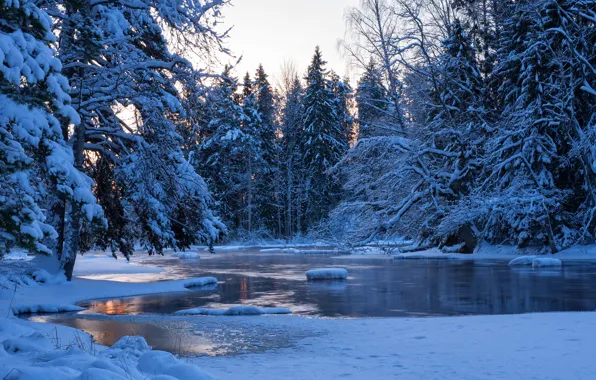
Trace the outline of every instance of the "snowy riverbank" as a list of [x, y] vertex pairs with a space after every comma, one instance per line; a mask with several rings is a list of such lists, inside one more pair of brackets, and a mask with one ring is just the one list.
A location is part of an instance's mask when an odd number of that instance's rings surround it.
[[[110, 349], [93, 343], [89, 335], [79, 330], [63, 326], [30, 322], [14, 317], [14, 313], [32, 311], [75, 310], [74, 303], [89, 299], [164, 292], [187, 291], [185, 287], [187, 280], [179, 280], [159, 282], [125, 282], [76, 278], [70, 283], [56, 281], [52, 284], [36, 283], [28, 274], [27, 263], [4, 261], [1, 282], [0, 303], [0, 378], [5, 379], [36, 380], [40, 379], [51, 380], [79, 379], [83, 380], [156, 379], [166, 380], [207, 379], [211, 378], [208, 374], [166, 352], [153, 351], [141, 337], [123, 338]], [[159, 274], [160, 269], [128, 263], [124, 260], [110, 260], [107, 255], [91, 255], [78, 261], [76, 272], [82, 275], [105, 275], [120, 276], [121, 281], [129, 278], [138, 281], [140, 276]], [[10, 271], [11, 266], [15, 267], [15, 271]]]
[[[138, 282], [154, 278], [171, 278], [171, 274], [149, 265], [139, 265], [140, 260], [150, 264], [163, 258], [136, 255], [131, 263], [121, 260], [114, 260], [105, 254], [95, 254], [79, 259], [75, 272], [86, 278], [75, 278], [73, 282], [18, 287], [15, 293], [8, 285], [0, 294], [0, 342], [0, 376], [10, 379], [39, 379], [66, 379], [196, 379], [199, 373], [197, 367], [220, 379], [338, 378], [461, 379], [546, 379], [575, 380], [592, 379], [596, 369], [592, 356], [596, 340], [596, 313], [554, 313], [465, 317], [333, 319], [309, 318], [298, 316], [258, 316], [248, 317], [190, 316], [186, 318], [225, 318], [229, 329], [257, 327], [269, 331], [284, 331], [289, 334], [296, 330], [310, 332], [293, 346], [266, 352], [233, 356], [188, 358], [178, 360], [169, 354], [151, 351], [139, 340], [125, 341], [110, 349], [93, 344], [88, 335], [79, 330], [61, 326], [35, 323], [11, 317], [11, 310], [32, 308], [41, 305], [45, 307], [67, 307], [83, 300], [165, 292], [184, 292], [187, 279], [152, 282]], [[569, 257], [581, 257], [582, 252], [568, 252]]]

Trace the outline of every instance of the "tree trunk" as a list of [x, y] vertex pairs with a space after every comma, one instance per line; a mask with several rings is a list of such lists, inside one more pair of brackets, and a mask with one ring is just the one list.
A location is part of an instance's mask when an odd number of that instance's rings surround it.
[[[65, 210], [65, 222], [64, 243], [61, 249], [60, 261], [61, 267], [65, 272], [67, 280], [71, 282], [77, 254], [79, 250], [82, 211], [79, 205], [74, 201], [69, 201]], [[73, 148], [75, 168], [83, 173], [84, 153], [84, 147], [86, 130], [84, 120], [82, 120], [75, 128]], [[84, 68], [79, 68], [79, 78], [83, 78], [84, 72]], [[81, 104], [81, 98], [78, 103]]]

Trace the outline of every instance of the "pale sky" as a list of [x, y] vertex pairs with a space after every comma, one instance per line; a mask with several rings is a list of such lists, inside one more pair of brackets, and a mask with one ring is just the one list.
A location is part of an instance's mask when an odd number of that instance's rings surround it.
[[233, 0], [233, 4], [222, 11], [226, 26], [233, 26], [229, 46], [236, 55], [243, 55], [243, 60], [237, 67], [236, 75], [242, 78], [247, 70], [253, 75], [258, 65], [262, 63], [273, 84], [284, 60], [292, 60], [301, 76], [310, 62], [316, 45], [320, 45], [328, 69], [332, 68], [340, 75], [348, 74], [347, 62], [337, 50], [337, 40], [343, 37], [345, 30], [344, 15], [346, 8], [358, 5], [359, 0]]

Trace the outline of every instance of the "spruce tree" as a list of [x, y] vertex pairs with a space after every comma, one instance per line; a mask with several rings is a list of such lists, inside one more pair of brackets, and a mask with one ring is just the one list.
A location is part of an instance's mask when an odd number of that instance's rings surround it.
[[284, 236], [291, 237], [296, 233], [302, 232], [303, 208], [303, 197], [305, 172], [303, 162], [301, 155], [300, 143], [302, 140], [303, 128], [302, 119], [303, 109], [302, 104], [303, 88], [299, 78], [295, 77], [290, 88], [285, 97], [282, 112], [282, 138], [280, 142], [281, 150], [281, 166], [283, 180], [284, 214]]
[[354, 126], [355, 122], [351, 110], [353, 107], [354, 97], [353, 90], [349, 83], [348, 77], [343, 80], [334, 72], [332, 71], [330, 75], [330, 85], [334, 96], [336, 112], [338, 117], [339, 127], [342, 132], [342, 139], [346, 146], [347, 146], [354, 140], [356, 132]]
[[228, 67], [209, 95], [208, 100], [212, 107], [210, 111], [209, 122], [204, 131], [205, 135], [194, 156], [193, 163], [199, 172], [205, 179], [217, 202], [220, 216], [231, 229], [236, 230], [243, 224], [243, 216], [240, 211], [244, 209], [246, 183], [246, 148], [251, 145], [251, 136], [243, 130], [244, 118], [243, 111], [237, 92], [237, 79], [231, 76], [230, 69]]
[[274, 231], [278, 225], [278, 215], [280, 204], [279, 195], [276, 190], [276, 184], [278, 183], [279, 149], [276, 133], [276, 129], [274, 95], [272, 88], [268, 80], [268, 76], [265, 72], [263, 66], [259, 65], [255, 75], [254, 87], [257, 109], [260, 116], [261, 122], [257, 132], [263, 160], [260, 177], [257, 183], [257, 190], [261, 195], [257, 206], [263, 221], [270, 231]]
[[[63, 201], [74, 204], [84, 212], [84, 217], [89, 221], [102, 215], [91, 192], [91, 180], [74, 167], [72, 150], [65, 144], [69, 126], [80, 124], [80, 118], [70, 104], [68, 80], [61, 74], [61, 64], [50, 47], [55, 41], [51, 18], [33, 2], [3, 0], [0, 4], [0, 255], [15, 247], [22, 247], [36, 253], [50, 254], [59, 233], [46, 221], [48, 214], [42, 208]], [[46, 244], [46, 237], [52, 244]]]
[[341, 159], [347, 148], [339, 117], [337, 113], [336, 100], [327, 77], [327, 73], [324, 66], [326, 63], [322, 58], [319, 47], [317, 47], [307, 72], [305, 93], [303, 100], [304, 115], [303, 119], [304, 131], [301, 143], [306, 174], [306, 188], [307, 192], [305, 213], [307, 225], [311, 225], [326, 217], [329, 211], [337, 202], [339, 197], [340, 185], [338, 179], [329, 174], [328, 170], [332, 168]]
[[388, 103], [387, 98], [387, 93], [382, 83], [382, 77], [379, 70], [375, 64], [374, 60], [371, 59], [366, 67], [364, 72], [360, 78], [358, 84], [355, 97], [358, 111], [359, 137], [364, 138], [375, 136], [383, 133], [376, 126], [382, 123], [382, 119], [386, 112]]

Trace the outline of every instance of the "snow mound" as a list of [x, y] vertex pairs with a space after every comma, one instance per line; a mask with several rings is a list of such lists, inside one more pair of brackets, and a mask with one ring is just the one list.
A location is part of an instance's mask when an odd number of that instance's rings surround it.
[[149, 346], [144, 338], [139, 336], [124, 336], [111, 346], [112, 349], [131, 350], [141, 352], [150, 351], [152, 346]]
[[27, 256], [27, 251], [22, 249], [18, 249], [12, 248], [5, 256], [4, 254], [3, 260], [23, 261], [28, 260], [31, 258]]
[[33, 304], [31, 305], [16, 305], [12, 306], [12, 311], [14, 315], [24, 314], [47, 313], [57, 313], [66, 312], [81, 311], [85, 309], [75, 305], [45, 304]]
[[196, 278], [190, 279], [185, 282], [184, 283], [184, 287], [188, 288], [197, 287], [208, 285], [213, 285], [213, 284], [217, 285], [218, 280], [214, 277], [200, 277]]
[[33, 272], [32, 275], [36, 282], [50, 285], [51, 284], [61, 284], [66, 282], [66, 277], [63, 272], [59, 272], [55, 274], [51, 274], [44, 269], [38, 269]]
[[533, 260], [537, 258], [539, 256], [533, 255], [525, 255], [527, 256], [523, 256], [517, 257], [511, 260], [508, 265], [511, 266], [521, 266], [532, 265]]
[[175, 253], [170, 256], [174, 257], [178, 257], [180, 259], [200, 259], [200, 255], [198, 253], [194, 252], [182, 252], [178, 253]]
[[175, 314], [180, 315], [200, 315], [223, 316], [257, 315], [276, 314], [292, 314], [291, 310], [286, 308], [263, 308], [254, 306], [237, 305], [225, 310], [208, 308], [196, 308], [177, 311]]
[[537, 258], [532, 261], [532, 267], [561, 267], [562, 263], [560, 259], [552, 258]]
[[162, 371], [164, 375], [170, 376], [176, 379], [183, 380], [189, 379], [196, 380], [210, 380], [214, 378], [208, 374], [197, 367], [189, 364], [180, 363], [169, 367]]
[[346, 269], [342, 268], [322, 268], [318, 269], [313, 269], [306, 272], [306, 276], [308, 280], [324, 280], [343, 279], [347, 279], [347, 275], [348, 273]]
[[5, 351], [9, 353], [45, 352], [49, 351], [54, 348], [45, 336], [38, 332], [36, 332], [28, 336], [17, 338], [11, 338], [4, 340], [2, 344]]
[[160, 373], [164, 368], [168, 368], [173, 365], [177, 364], [177, 359], [171, 353], [163, 351], [150, 351], [143, 354], [139, 359], [137, 367], [139, 371], [149, 374]]

